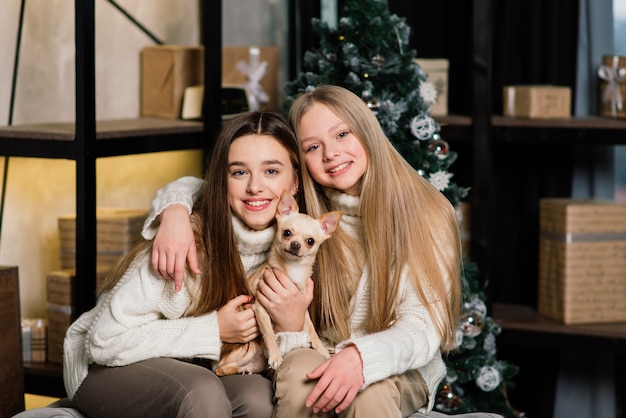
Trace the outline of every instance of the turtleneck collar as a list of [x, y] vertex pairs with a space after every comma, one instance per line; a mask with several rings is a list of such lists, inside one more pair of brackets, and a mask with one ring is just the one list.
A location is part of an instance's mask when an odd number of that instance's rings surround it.
[[334, 189], [326, 188], [325, 191], [330, 201], [330, 205], [333, 210], [338, 210], [343, 212], [343, 215], [340, 221], [340, 224], [348, 234], [358, 239], [361, 238], [362, 232], [362, 220], [360, 212], [360, 204], [361, 200], [360, 196], [353, 196]]
[[360, 217], [360, 203], [361, 199], [360, 196], [353, 196], [342, 192], [336, 189], [329, 188], [325, 188], [325, 192], [329, 199], [333, 210], [339, 210], [343, 212], [345, 216]]
[[267, 252], [269, 250], [276, 231], [276, 226], [274, 224], [267, 228], [259, 231], [251, 229], [246, 225], [236, 216], [232, 216], [233, 226], [237, 241], [238, 248], [241, 256], [245, 256], [254, 255]]

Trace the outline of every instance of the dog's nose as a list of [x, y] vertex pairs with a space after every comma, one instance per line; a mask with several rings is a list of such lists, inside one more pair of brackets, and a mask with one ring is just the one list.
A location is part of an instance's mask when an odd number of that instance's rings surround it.
[[294, 241], [290, 244], [292, 250], [297, 251], [301, 248], [300, 242]]

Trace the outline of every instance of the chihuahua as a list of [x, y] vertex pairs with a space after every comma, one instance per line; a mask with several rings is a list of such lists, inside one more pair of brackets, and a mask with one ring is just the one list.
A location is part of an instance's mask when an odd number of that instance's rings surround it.
[[[251, 293], [256, 294], [259, 282], [268, 268], [276, 269], [285, 273], [297, 286], [300, 290], [304, 292], [307, 278], [311, 276], [319, 246], [328, 239], [335, 230], [342, 216], [342, 212], [338, 211], [329, 212], [316, 219], [310, 216], [298, 212], [299, 207], [293, 196], [285, 190], [282, 195], [278, 205], [276, 217], [277, 223], [277, 230], [267, 261], [247, 279]], [[220, 360], [215, 373], [221, 376], [244, 373], [246, 374], [263, 372], [268, 367], [275, 370], [283, 362], [275, 337], [272, 321], [268, 313], [256, 299], [252, 305], [262, 337], [245, 344], [223, 344]], [[306, 311], [304, 330], [309, 334], [312, 347], [327, 358], [331, 357], [316, 332], [308, 311]]]

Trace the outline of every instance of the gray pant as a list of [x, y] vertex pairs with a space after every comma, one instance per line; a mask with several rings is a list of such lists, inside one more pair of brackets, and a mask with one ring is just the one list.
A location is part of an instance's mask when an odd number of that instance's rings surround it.
[[204, 417], [219, 418], [223, 417], [260, 418], [268, 418], [272, 416], [273, 406], [273, 391], [271, 381], [259, 374], [219, 377], [206, 367], [188, 362], [169, 358], [155, 358], [120, 367], [91, 366], [88, 375], [81, 385], [74, 399], [75, 403], [84, 413], [92, 418], [109, 417], [144, 417], [193, 418]]

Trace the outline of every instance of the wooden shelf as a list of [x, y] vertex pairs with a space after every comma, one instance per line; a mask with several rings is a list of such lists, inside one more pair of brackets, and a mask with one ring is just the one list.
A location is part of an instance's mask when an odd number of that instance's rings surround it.
[[[205, 128], [201, 122], [152, 118], [138, 118], [134, 119], [105, 120], [96, 122], [96, 137], [94, 153], [96, 157], [103, 157], [164, 151], [202, 148], [206, 143], [203, 133]], [[74, 123], [43, 123], [41, 124], [5, 126], [0, 127], [0, 146], [3, 155], [24, 157], [76, 159], [78, 155]]]
[[492, 126], [496, 133], [493, 141], [513, 143], [544, 143], [570, 145], [613, 145], [626, 144], [626, 120], [603, 117], [575, 117], [564, 119], [523, 119], [501, 116], [492, 116], [491, 120]]
[[499, 339], [508, 344], [518, 344], [532, 346], [563, 348], [594, 346], [610, 347], [622, 349], [626, 348], [626, 323], [581, 324], [573, 325], [565, 325], [540, 314], [531, 306], [494, 303], [492, 309], [492, 318], [504, 329]]

